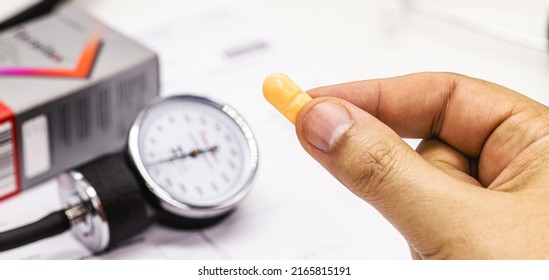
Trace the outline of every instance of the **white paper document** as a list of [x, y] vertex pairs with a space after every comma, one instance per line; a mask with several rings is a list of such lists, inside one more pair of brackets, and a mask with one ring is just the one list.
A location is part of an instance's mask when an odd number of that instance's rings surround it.
[[[276, 259], [408, 259], [409, 255], [406, 242], [390, 224], [369, 205], [352, 194], [317, 163], [301, 148], [292, 125], [264, 100], [261, 90], [263, 79], [272, 72], [285, 72], [305, 89], [338, 82], [337, 72], [311, 56], [274, 23], [251, 7], [237, 1], [208, 0], [154, 7], [142, 17], [110, 19], [108, 24], [159, 53], [161, 66], [161, 91], [163, 95], [186, 93], [204, 96], [232, 106], [246, 119], [255, 134], [259, 148], [259, 167], [253, 190], [233, 214], [219, 224], [203, 230], [179, 230], [156, 225], [103, 254], [91, 255], [69, 232], [16, 249], [0, 253], [0, 259]], [[30, 189], [15, 197], [0, 202], [0, 232], [36, 220], [61, 207], [55, 182], [51, 181]]]

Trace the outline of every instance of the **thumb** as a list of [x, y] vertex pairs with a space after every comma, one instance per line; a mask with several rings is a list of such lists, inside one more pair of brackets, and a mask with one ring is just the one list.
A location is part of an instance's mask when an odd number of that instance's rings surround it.
[[391, 129], [373, 116], [345, 100], [328, 97], [318, 97], [309, 102], [300, 112], [296, 124], [297, 134], [302, 145], [306, 151], [352, 192], [372, 205], [394, 225], [414, 247], [414, 240], [428, 235], [433, 245], [438, 238], [442, 242], [452, 236], [444, 236], [453, 232], [463, 212], [456, 212], [455, 209], [462, 209], [465, 205], [477, 203], [472, 198], [484, 189], [467, 187], [464, 183], [444, 173], [426, 161], [414, 151]]

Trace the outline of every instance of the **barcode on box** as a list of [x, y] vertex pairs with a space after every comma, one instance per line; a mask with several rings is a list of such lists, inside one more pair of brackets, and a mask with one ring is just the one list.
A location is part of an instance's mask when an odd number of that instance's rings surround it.
[[12, 122], [5, 122], [0, 125], [0, 197], [15, 192], [17, 189], [15, 161], [14, 160], [14, 145], [12, 137]]

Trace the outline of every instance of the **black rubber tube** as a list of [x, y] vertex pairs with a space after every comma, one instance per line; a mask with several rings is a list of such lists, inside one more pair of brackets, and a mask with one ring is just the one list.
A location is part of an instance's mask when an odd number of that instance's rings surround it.
[[65, 214], [65, 210], [61, 210], [56, 212], [51, 213], [45, 217], [33, 223], [14, 229], [0, 233], [0, 252], [12, 249], [46, 238], [62, 233], [71, 227], [69, 220]]
[[14, 26], [20, 24], [24, 22], [46, 14], [53, 10], [59, 3], [64, 2], [64, 0], [43, 0], [31, 6], [10, 18], [0, 23], [0, 31]]

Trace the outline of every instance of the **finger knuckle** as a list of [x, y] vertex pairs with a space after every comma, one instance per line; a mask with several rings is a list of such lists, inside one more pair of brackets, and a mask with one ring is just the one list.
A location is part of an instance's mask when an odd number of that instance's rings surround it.
[[358, 154], [360, 162], [354, 177], [351, 183], [353, 187], [353, 191], [365, 197], [373, 198], [378, 196], [378, 194], [386, 183], [394, 176], [399, 160], [399, 150], [397, 146], [386, 141], [380, 141], [359, 150]]

